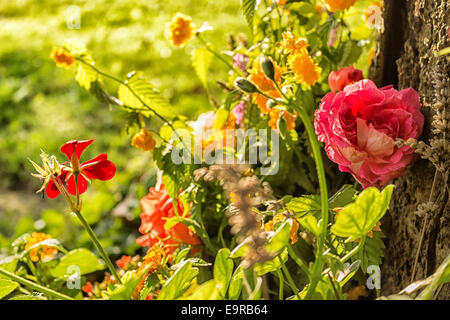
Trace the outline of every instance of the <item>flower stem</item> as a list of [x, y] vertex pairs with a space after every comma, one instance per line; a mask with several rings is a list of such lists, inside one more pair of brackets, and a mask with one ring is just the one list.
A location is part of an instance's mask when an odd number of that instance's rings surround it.
[[77, 208], [74, 212], [77, 216], [80, 221], [83, 225], [85, 229], [88, 233], [92, 241], [101, 255], [110, 271], [118, 283], [121, 284], [121, 280], [116, 271], [113, 265], [106, 252], [100, 243], [94, 232], [81, 213]]
[[328, 223], [328, 195], [325, 172], [319, 143], [316, 137], [312, 123], [310, 118], [304, 109], [294, 104], [292, 106], [298, 111], [300, 119], [301, 119], [305, 127], [311, 146], [316, 166], [319, 184], [321, 203], [321, 231], [317, 240], [317, 248], [315, 257], [315, 261], [312, 267], [310, 281], [311, 281], [305, 298], [307, 300], [311, 298], [317, 285], [321, 278], [321, 275], [324, 262], [323, 257], [324, 247], [326, 238]]
[[40, 285], [36, 283], [19, 276], [15, 274], [0, 268], [0, 274], [1, 274], [17, 282], [34, 290], [38, 291], [47, 295], [54, 298], [64, 300], [77, 300], [69, 296], [65, 295], [46, 287]]
[[280, 284], [279, 291], [279, 300], [283, 300], [284, 284], [284, 277], [280, 269], [277, 269], [276, 272], [279, 279]]

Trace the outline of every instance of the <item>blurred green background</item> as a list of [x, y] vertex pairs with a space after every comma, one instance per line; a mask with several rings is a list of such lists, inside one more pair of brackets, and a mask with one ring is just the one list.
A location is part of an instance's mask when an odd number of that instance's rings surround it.
[[[40, 149], [57, 156], [60, 161], [64, 159], [58, 148], [67, 141], [74, 139], [93, 139], [97, 140], [84, 152], [82, 160], [87, 160], [105, 151], [118, 168], [115, 179], [106, 183], [93, 183], [84, 196], [83, 212], [112, 255], [133, 254], [140, 248], [134, 243], [138, 233], [140, 207], [138, 201], [155, 181], [155, 169], [150, 155], [130, 146], [130, 134], [126, 133], [127, 113], [101, 104], [74, 81], [74, 69], [57, 68], [50, 58], [51, 47], [61, 46], [66, 39], [76, 38], [84, 42], [100, 69], [123, 79], [132, 70], [143, 70], [146, 76], [167, 97], [180, 113], [193, 119], [200, 113], [211, 108], [207, 96], [191, 66], [191, 51], [202, 44], [193, 38], [184, 49], [175, 47], [167, 40], [166, 26], [177, 11], [191, 16], [195, 25], [199, 28], [206, 20], [214, 29], [203, 36], [218, 48], [225, 51], [228, 33], [249, 32], [239, 9], [239, 0], [218, 1], [194, 0], [162, 0], [132, 1], [108, 0], [83, 1], [44, 0], [0, 1], [0, 249], [0, 256], [6, 253], [6, 248], [12, 240], [26, 232], [35, 231], [50, 233], [70, 250], [78, 246], [91, 247], [89, 238], [66, 210], [63, 199], [51, 200], [34, 193], [40, 186], [40, 181], [29, 174], [34, 171], [28, 159], [39, 162]], [[228, 71], [219, 62], [213, 61], [209, 81], [225, 79]], [[71, 13], [76, 9], [76, 5], [81, 12], [80, 29], [69, 29]], [[107, 84], [107, 88], [114, 94], [116, 86]]]

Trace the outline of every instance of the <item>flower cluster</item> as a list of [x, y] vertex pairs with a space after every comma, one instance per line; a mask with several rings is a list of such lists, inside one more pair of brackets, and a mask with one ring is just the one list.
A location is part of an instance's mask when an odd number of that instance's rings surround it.
[[48, 234], [42, 233], [33, 232], [31, 238], [27, 242], [25, 246], [25, 250], [29, 250], [29, 256], [31, 261], [36, 262], [40, 260], [42, 261], [49, 258], [53, 257], [58, 251], [55, 247], [51, 246], [43, 245], [33, 248], [38, 244], [48, 239], [52, 239], [52, 236]]

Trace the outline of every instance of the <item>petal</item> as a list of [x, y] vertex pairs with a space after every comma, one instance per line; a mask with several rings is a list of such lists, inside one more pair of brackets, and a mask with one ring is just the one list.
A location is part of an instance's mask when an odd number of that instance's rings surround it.
[[50, 181], [47, 185], [45, 189], [45, 191], [48, 197], [52, 199], [56, 198], [60, 193], [59, 189], [57, 188], [55, 182], [54, 184], [53, 180], [50, 180]]
[[72, 140], [65, 143], [61, 148], [61, 152], [65, 154], [68, 158], [70, 161], [73, 153], [75, 152], [78, 159], [80, 159], [82, 153], [94, 140], [92, 139], [90, 140]]
[[114, 176], [116, 171], [116, 167], [111, 161], [107, 160], [107, 154], [102, 154], [97, 157], [82, 164], [81, 169], [82, 173], [86, 175], [89, 179], [98, 179], [104, 181], [112, 179]]
[[[79, 194], [80, 194], [84, 193], [87, 189], [88, 185], [88, 182], [84, 176], [80, 174], [78, 177], [78, 182]], [[75, 179], [73, 175], [71, 174], [67, 182], [67, 188], [68, 192], [72, 195], [76, 195]]]

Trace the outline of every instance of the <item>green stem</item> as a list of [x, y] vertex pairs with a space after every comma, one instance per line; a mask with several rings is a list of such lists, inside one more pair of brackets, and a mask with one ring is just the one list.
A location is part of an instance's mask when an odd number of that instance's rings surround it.
[[278, 258], [281, 264], [281, 267], [286, 277], [288, 283], [293, 293], [296, 295], [298, 294], [298, 289], [295, 284], [291, 275], [289, 271], [280, 257], [279, 255]]
[[296, 105], [291, 105], [297, 110], [306, 130], [311, 146], [316, 166], [319, 183], [321, 203], [321, 231], [317, 241], [317, 247], [315, 261], [312, 267], [311, 280], [305, 299], [310, 299], [317, 285], [321, 278], [321, 275], [324, 262], [323, 258], [324, 246], [326, 238], [328, 223], [328, 195], [325, 172], [321, 153], [321, 149], [318, 141], [310, 118], [304, 109]]
[[0, 268], [0, 274], [1, 274], [17, 282], [34, 290], [38, 291], [47, 295], [54, 298], [64, 300], [77, 300], [69, 296], [65, 295], [46, 287], [40, 285], [36, 283], [19, 276], [15, 274]]
[[107, 266], [114, 277], [116, 279], [117, 283], [121, 284], [121, 280], [114, 267], [114, 266], [108, 256], [92, 229], [83, 216], [80, 211], [81, 210], [76, 209], [78, 210], [74, 210], [74, 212], [83, 225], [85, 229], [88, 233], [91, 239], [102, 257], [107, 265]]
[[284, 277], [282, 273], [278, 268], [276, 271], [276, 272], [279, 279], [280, 284], [279, 291], [279, 300], [283, 300], [284, 284]]
[[289, 242], [287, 249], [288, 247], [288, 252], [289, 256], [293, 259], [302, 270], [302, 271], [306, 273], [307, 276], [311, 275], [310, 274], [309, 270], [305, 263], [298, 257], [293, 248], [291, 244]]
[[206, 49], [222, 62], [235, 72], [237, 74], [240, 76], [242, 76], [242, 72], [241, 71], [237, 69], [231, 64], [222, 56], [210, 47], [208, 43], [199, 35], [201, 34], [197, 34], [196, 36], [202, 44], [204, 44]]

